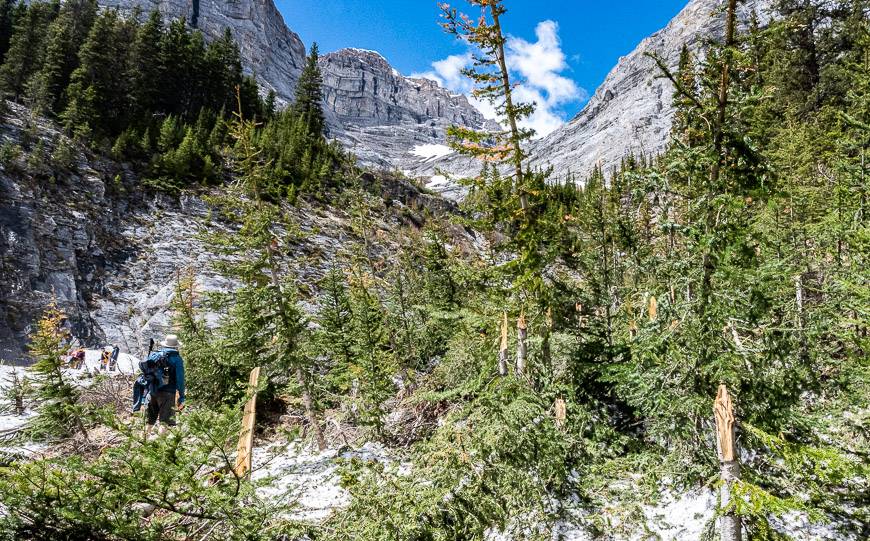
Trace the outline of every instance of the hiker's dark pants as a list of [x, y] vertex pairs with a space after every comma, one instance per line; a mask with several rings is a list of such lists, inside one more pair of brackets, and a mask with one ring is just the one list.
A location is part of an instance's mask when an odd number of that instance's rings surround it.
[[154, 425], [159, 418], [161, 425], [170, 426], [175, 426], [174, 412], [175, 398], [176, 393], [174, 391], [158, 391], [151, 399], [148, 405], [146, 420], [147, 425]]

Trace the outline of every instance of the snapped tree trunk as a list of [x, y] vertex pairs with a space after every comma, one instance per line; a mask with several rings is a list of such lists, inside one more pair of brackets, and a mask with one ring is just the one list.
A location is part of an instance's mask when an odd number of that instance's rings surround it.
[[720, 493], [722, 515], [720, 515], [721, 541], [742, 541], [742, 530], [740, 517], [732, 510], [733, 486], [740, 478], [740, 466], [737, 456], [735, 445], [735, 420], [731, 398], [725, 385], [720, 385], [714, 405], [714, 411], [717, 429], [717, 447], [720, 463], [721, 488]]
[[508, 367], [508, 325], [507, 312], [503, 313], [503, 318], [501, 328], [501, 337], [498, 362], [498, 367], [499, 375], [503, 377], [507, 376], [509, 368]]
[[524, 375], [527, 363], [527, 346], [526, 342], [527, 338], [527, 328], [524, 314], [521, 314], [517, 323], [518, 334], [517, 347], [516, 370], [516, 374], [520, 376]]

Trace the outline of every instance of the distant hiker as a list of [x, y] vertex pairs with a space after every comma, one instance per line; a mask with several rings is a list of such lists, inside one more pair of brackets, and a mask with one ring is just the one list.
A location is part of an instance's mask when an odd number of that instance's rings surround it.
[[79, 348], [74, 350], [70, 353], [70, 358], [69, 360], [70, 368], [75, 369], [80, 369], [85, 361], [86, 353], [84, 349]]
[[184, 364], [178, 350], [181, 345], [176, 335], [167, 335], [164, 341], [160, 343], [161, 349], [151, 355], [140, 364], [140, 368], [145, 364], [144, 376], [148, 369], [148, 383], [150, 398], [147, 402], [146, 419], [146, 431], [149, 432], [159, 419], [160, 423], [159, 432], [163, 432], [167, 426], [171, 427], [175, 425], [174, 417], [177, 393], [177, 404], [179, 411], [184, 408], [185, 391]]
[[109, 367], [110, 360], [112, 352], [108, 348], [104, 348], [101, 355], [100, 364], [97, 369], [107, 371]]
[[119, 348], [116, 344], [112, 349], [110, 358], [109, 363], [109, 371], [114, 371], [117, 369], [117, 365], [119, 353]]

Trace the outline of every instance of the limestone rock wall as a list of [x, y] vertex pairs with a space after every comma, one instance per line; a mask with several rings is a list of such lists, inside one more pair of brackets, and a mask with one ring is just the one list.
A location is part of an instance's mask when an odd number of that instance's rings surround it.
[[[660, 77], [660, 71], [649, 54], [655, 54], [666, 60], [669, 66], [675, 70], [684, 43], [695, 53], [701, 53], [709, 40], [720, 40], [724, 33], [724, 2], [720, 0], [691, 0], [685, 8], [662, 30], [643, 40], [635, 50], [620, 60], [581, 112], [568, 123], [545, 138], [534, 143], [530, 149], [531, 161], [538, 166], [552, 165], [560, 176], [573, 173], [582, 178], [599, 165], [606, 171], [618, 166], [622, 158], [628, 154], [653, 156], [661, 153], [667, 144], [674, 114], [672, 103], [674, 89], [670, 82]], [[745, 22], [754, 10], [762, 21], [768, 19], [771, 0], [749, 0], [740, 4], [740, 19]]]
[[306, 49], [299, 36], [288, 28], [272, 0], [99, 0], [100, 7], [116, 8], [122, 13], [128, 15], [138, 8], [143, 16], [158, 9], [166, 19], [185, 18], [191, 26], [201, 29], [207, 38], [221, 37], [228, 27], [239, 44], [244, 67], [247, 72], [256, 76], [257, 80], [267, 89], [274, 90], [278, 98], [284, 103], [292, 101], [296, 81], [304, 64]]

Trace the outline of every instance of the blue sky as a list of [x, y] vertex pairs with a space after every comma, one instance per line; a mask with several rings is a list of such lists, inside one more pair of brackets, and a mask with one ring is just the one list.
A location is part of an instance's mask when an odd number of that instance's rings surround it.
[[[573, 0], [507, 0], [508, 11], [503, 20], [505, 31], [515, 38], [509, 57], [513, 54], [515, 75], [537, 82], [527, 88], [526, 97], [540, 102], [538, 108], [544, 110], [531, 125], [541, 132], [551, 131], [556, 123], [569, 119], [579, 110], [621, 56], [633, 50], [640, 40], [661, 28], [682, 9], [688, 0], [613, 0], [609, 1]], [[435, 0], [275, 0], [287, 24], [308, 46], [315, 40], [323, 53], [346, 47], [355, 47], [377, 50], [402, 74], [425, 74], [460, 92], [468, 90], [454, 74], [464, 61], [466, 47], [444, 33], [438, 25], [439, 13]], [[452, 5], [471, 13], [464, 0], [452, 0]]]

